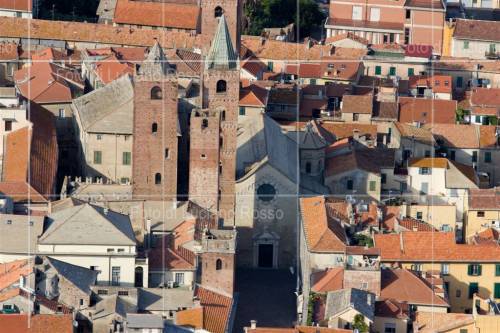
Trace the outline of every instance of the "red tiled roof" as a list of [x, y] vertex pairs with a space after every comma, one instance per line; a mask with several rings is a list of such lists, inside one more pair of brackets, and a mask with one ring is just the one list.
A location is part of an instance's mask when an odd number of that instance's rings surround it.
[[28, 202], [26, 201], [46, 203], [47, 201], [44, 197], [29, 185], [25, 180], [21, 182], [0, 182], [0, 195], [5, 196], [12, 198], [13, 202]]
[[248, 329], [248, 333], [352, 333], [354, 330], [331, 328], [315, 326], [297, 326], [294, 328], [290, 328], [268, 327], [258, 327], [254, 329], [251, 329], [247, 327], [244, 329]]
[[366, 46], [371, 43], [366, 39], [359, 36], [358, 36], [351, 32], [347, 32], [347, 33], [340, 34], [326, 38], [325, 43], [327, 44], [331, 44], [341, 40], [350, 39]]
[[335, 267], [327, 270], [314, 273], [311, 276], [311, 289], [313, 292], [320, 293], [328, 292], [343, 289], [344, 271], [344, 267]]
[[181, 326], [185, 326], [198, 329], [203, 329], [203, 315], [204, 311], [203, 307], [198, 307], [200, 308], [195, 308], [179, 311], [176, 313], [176, 317], [175, 324]]
[[200, 13], [200, 8], [196, 5], [189, 5], [174, 3], [124, 0], [118, 0], [116, 4], [113, 21], [120, 24], [125, 24], [147, 26], [165, 27], [194, 30], [197, 30]]
[[489, 189], [469, 189], [469, 209], [478, 210], [500, 210], [500, 188], [493, 188]]
[[3, 180], [6, 182], [24, 182], [28, 181], [35, 190], [47, 198], [54, 194], [53, 192], [56, 179], [58, 158], [58, 150], [54, 116], [50, 112], [32, 102], [30, 105], [30, 120], [33, 124], [32, 128], [26, 127], [11, 132], [6, 136], [3, 169]]
[[31, 12], [32, 10], [32, 0], [0, 0], [0, 9], [5, 9], [19, 11]]
[[398, 301], [392, 300], [387, 299], [385, 300], [376, 302], [375, 307], [375, 316], [378, 317], [390, 318], [405, 319], [409, 318], [408, 304], [404, 303], [396, 302]]
[[83, 92], [84, 84], [79, 73], [75, 70], [64, 68], [48, 62], [38, 62], [19, 70], [14, 73], [14, 77], [16, 86], [20, 91], [23, 96], [32, 101], [39, 103], [71, 103], [73, 97], [72, 92], [71, 85], [78, 86]]
[[190, 33], [182, 31], [179, 32], [147, 29], [132, 29], [103, 24], [86, 23], [65, 21], [57, 21], [2, 17], [0, 21], [0, 36], [11, 38], [27, 38], [47, 40], [58, 40], [72, 42], [88, 42], [102, 44], [124, 45], [131, 46], [153, 46], [157, 40], [164, 48], [191, 48], [196, 46], [200, 46], [201, 41], [199, 35], [194, 36]]
[[203, 328], [212, 333], [224, 333], [228, 325], [231, 314], [233, 304], [233, 300], [232, 298], [202, 287], [198, 287], [196, 291], [196, 295], [199, 299], [200, 303], [203, 308]]
[[267, 66], [262, 62], [258, 59], [254, 57], [251, 57], [241, 62], [241, 68], [244, 69], [251, 74], [256, 77], [261, 73], [267, 71]]
[[369, 135], [371, 139], [375, 139], [377, 136], [377, 126], [370, 124], [338, 123], [326, 122], [321, 122], [321, 126], [326, 130], [336, 136], [337, 140], [345, 138], [349, 138], [353, 137], [355, 130], [361, 136]]
[[342, 113], [349, 113], [368, 114], [372, 115], [373, 107], [373, 95], [368, 94], [366, 95], [344, 95], [342, 101]]
[[405, 302], [409, 304], [420, 305], [445, 306], [449, 306], [449, 304], [442, 298], [435, 294], [432, 288], [432, 286], [409, 270], [403, 269], [383, 269], [381, 272], [381, 290], [380, 299], [391, 299], [400, 302]]
[[239, 106], [267, 107], [267, 102], [269, 95], [269, 90], [253, 84], [240, 90], [240, 95]]
[[323, 196], [317, 196], [319, 197], [300, 198], [300, 208], [302, 217], [302, 221], [308, 248], [310, 252], [344, 252], [347, 241], [347, 237], [341, 224], [334, 218], [335, 214], [333, 210], [328, 204]]
[[73, 333], [73, 316], [70, 314], [59, 315], [61, 314], [39, 314], [35, 315], [21, 314], [0, 314], [0, 332], [30, 333], [44, 333], [48, 332], [67, 333]]
[[19, 281], [20, 276], [25, 276], [32, 272], [32, 267], [31, 263], [27, 260], [15, 260], [17, 261], [8, 262], [0, 264], [0, 290], [4, 289]]
[[95, 63], [95, 71], [97, 75], [103, 84], [107, 84], [123, 76], [128, 74], [133, 75], [135, 72], [135, 65], [131, 63], [121, 62], [113, 55]]
[[488, 41], [500, 41], [500, 22], [494, 21], [471, 20], [467, 19], [457, 19], [455, 24], [455, 28], [453, 34], [454, 38], [462, 39], [466, 39]]
[[158, 240], [156, 246], [148, 253], [149, 263], [150, 269], [154, 271], [175, 270], [194, 270], [195, 268], [194, 263], [188, 258], [179, 251], [173, 248], [173, 240], [171, 235], [165, 235], [162, 240]]
[[416, 330], [418, 327], [418, 332], [423, 333], [447, 332], [460, 331], [458, 328], [466, 328], [470, 325], [474, 324], [475, 320], [472, 314], [456, 313], [427, 312], [419, 311], [415, 313], [415, 318], [413, 326]]
[[500, 256], [500, 247], [491, 247], [488, 251], [484, 251], [484, 247], [478, 245], [460, 244], [455, 244], [455, 236], [453, 232], [420, 232], [406, 231], [399, 234], [374, 234], [374, 240], [375, 246], [381, 250], [381, 262], [429, 262], [433, 261], [440, 262], [496, 262]]
[[354, 81], [357, 79], [360, 68], [363, 64], [360, 62], [352, 61], [352, 59], [342, 60], [338, 57], [322, 57], [320, 65], [320, 73], [321, 77], [325, 79]]
[[474, 88], [470, 93], [470, 101], [471, 105], [476, 106], [489, 106], [500, 107], [500, 88]]
[[288, 74], [298, 75], [301, 78], [317, 78], [317, 79], [321, 78], [322, 74], [321, 69], [321, 64], [317, 63], [300, 63], [302, 64], [294, 65], [287, 65], [285, 69], [285, 73]]
[[404, 218], [400, 220], [399, 221], [399, 225], [407, 230], [412, 231], [435, 231], [438, 230], [431, 225], [422, 221], [417, 220], [412, 218]]
[[399, 121], [405, 123], [411, 123], [415, 122], [426, 123], [440, 123], [455, 124], [455, 113], [457, 106], [457, 102], [453, 100], [444, 100], [420, 98], [400, 97], [399, 102], [400, 106]]

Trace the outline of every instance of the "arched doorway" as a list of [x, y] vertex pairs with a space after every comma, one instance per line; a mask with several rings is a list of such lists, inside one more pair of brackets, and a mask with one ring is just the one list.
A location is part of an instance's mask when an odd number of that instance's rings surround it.
[[143, 287], [143, 268], [139, 266], [135, 268], [135, 281], [134, 286], [137, 287]]

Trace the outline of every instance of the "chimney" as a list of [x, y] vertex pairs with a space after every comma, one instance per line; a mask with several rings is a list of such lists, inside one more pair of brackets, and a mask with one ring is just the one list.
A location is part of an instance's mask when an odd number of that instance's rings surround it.
[[107, 215], [109, 212], [109, 208], [105, 207], [104, 210], [103, 209], [105, 215]]
[[251, 320], [250, 323], [250, 329], [255, 330], [257, 326], [257, 321], [255, 320]]
[[200, 308], [201, 306], [201, 302], [199, 298], [200, 297], [194, 296], [193, 299], [193, 308]]
[[354, 129], [353, 132], [353, 139], [357, 141], [359, 141], [360, 135], [360, 131], [358, 129]]
[[400, 238], [400, 250], [403, 254], [404, 252], [404, 244], [403, 237], [403, 233], [401, 233], [399, 234]]

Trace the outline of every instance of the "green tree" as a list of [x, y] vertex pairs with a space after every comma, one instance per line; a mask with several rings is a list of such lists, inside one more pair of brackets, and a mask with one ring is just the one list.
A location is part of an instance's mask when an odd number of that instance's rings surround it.
[[369, 328], [364, 319], [365, 319], [363, 315], [362, 314], [358, 314], [354, 316], [353, 326], [354, 329], [356, 329], [361, 333], [369, 332], [368, 331]]

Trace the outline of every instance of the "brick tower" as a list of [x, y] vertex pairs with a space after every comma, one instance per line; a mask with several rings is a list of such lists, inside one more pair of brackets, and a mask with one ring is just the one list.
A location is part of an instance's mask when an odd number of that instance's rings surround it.
[[221, 291], [229, 295], [233, 295], [234, 287], [235, 258], [236, 236], [236, 230], [211, 230], [205, 229], [201, 239], [202, 250], [200, 254], [201, 280], [201, 286]]
[[228, 28], [233, 44], [233, 49], [239, 50], [240, 40], [240, 28], [239, 24], [241, 15], [241, 11], [240, 0], [201, 0], [201, 29], [202, 39], [205, 55], [218, 28], [220, 17], [224, 16], [226, 20]]
[[[217, 154], [217, 162], [218, 176], [208, 175], [204, 177], [199, 176], [208, 168], [213, 171], [216, 165], [214, 161], [208, 158], [204, 161], [199, 153], [191, 153], [190, 158], [190, 199], [198, 203], [203, 207], [217, 213], [224, 226], [234, 226], [236, 147], [236, 137], [239, 96], [239, 66], [238, 59], [231, 41], [231, 35], [226, 22], [225, 15], [221, 15], [207, 57], [205, 58], [202, 93], [203, 97], [203, 108], [197, 113], [193, 113], [191, 117], [191, 149], [195, 152], [203, 145], [204, 149], [211, 147], [213, 154]], [[212, 205], [213, 198], [204, 200], [199, 197], [204, 195], [213, 196], [215, 186], [217, 186], [218, 202], [216, 206]], [[204, 130], [202, 126], [204, 122], [209, 124]], [[219, 124], [218, 135], [214, 124]], [[206, 136], [202, 134], [203, 130], [210, 134]], [[197, 139], [198, 135], [202, 135], [202, 139]], [[211, 120], [215, 117], [219, 118], [215, 121]], [[217, 152], [213, 149], [218, 146]]]
[[150, 49], [145, 61], [141, 65], [134, 80], [134, 104], [133, 153], [133, 198], [152, 200], [176, 200], [177, 193], [178, 123], [177, 103], [178, 89], [176, 77], [168, 62], [160, 45], [157, 43]]

